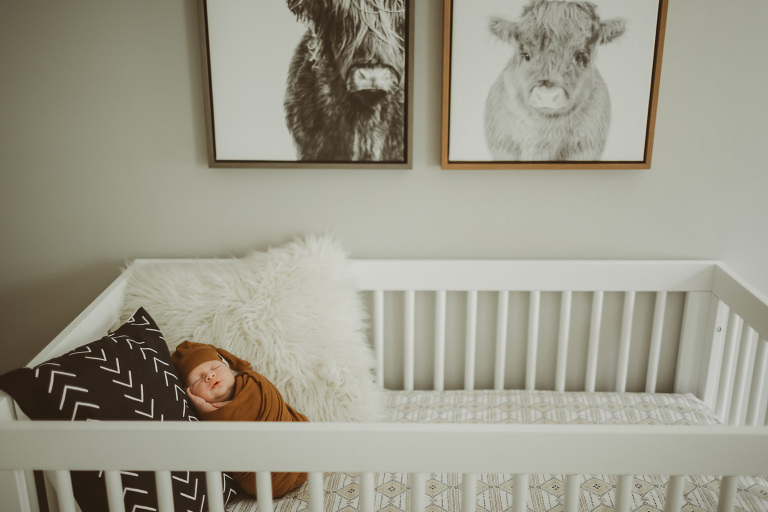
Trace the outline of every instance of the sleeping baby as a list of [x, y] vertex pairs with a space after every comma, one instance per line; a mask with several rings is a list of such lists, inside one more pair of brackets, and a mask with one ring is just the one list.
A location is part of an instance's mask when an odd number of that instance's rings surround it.
[[[277, 388], [264, 376], [251, 369], [250, 363], [237, 357], [225, 350], [211, 345], [185, 341], [179, 345], [172, 356], [172, 360], [182, 381], [186, 383], [186, 391], [202, 420], [225, 421], [309, 421], [307, 417], [296, 411], [286, 403]], [[271, 476], [273, 498], [278, 498], [306, 482], [308, 473], [282, 473], [272, 472]], [[256, 497], [256, 480], [254, 472], [235, 472], [230, 473], [244, 491]]]

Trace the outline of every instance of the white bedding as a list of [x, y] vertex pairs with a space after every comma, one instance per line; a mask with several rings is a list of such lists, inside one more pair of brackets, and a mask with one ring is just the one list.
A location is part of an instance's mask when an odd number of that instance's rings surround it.
[[[719, 423], [713, 413], [694, 395], [629, 393], [594, 393], [508, 390], [504, 391], [434, 391], [388, 392], [388, 402], [395, 422], [492, 423], [527, 423], [652, 424], [713, 425]], [[477, 511], [502, 512], [513, 507], [514, 474], [480, 474], [477, 485]], [[378, 473], [375, 477], [375, 510], [383, 512], [410, 512], [410, 490], [408, 474]], [[359, 510], [359, 475], [352, 473], [327, 473], [324, 479], [326, 512], [353, 512]], [[433, 473], [426, 478], [427, 512], [461, 512], [461, 475]], [[529, 489], [528, 508], [534, 512], [558, 512], [562, 509], [565, 475], [529, 475]], [[614, 505], [616, 478], [612, 475], [588, 475], [581, 477], [580, 510], [591, 512], [611, 511]], [[632, 497], [632, 510], [639, 512], [663, 511], [667, 477], [658, 475], [635, 475]], [[720, 480], [714, 477], [693, 476], [686, 478], [684, 493], [686, 502], [684, 512], [715, 511]], [[740, 478], [736, 499], [736, 509], [751, 512], [768, 512], [768, 483], [763, 479]], [[308, 509], [308, 490], [306, 485], [274, 503], [274, 512], [301, 512]], [[242, 500], [227, 509], [231, 512], [252, 512], [259, 509], [255, 500]]]

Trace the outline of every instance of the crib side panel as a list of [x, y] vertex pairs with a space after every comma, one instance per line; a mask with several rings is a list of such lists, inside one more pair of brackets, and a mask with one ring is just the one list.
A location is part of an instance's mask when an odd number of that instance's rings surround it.
[[715, 320], [711, 328], [711, 341], [709, 347], [704, 347], [708, 360], [702, 369], [704, 400], [713, 408], [721, 421], [726, 424], [756, 426], [765, 424], [768, 404], [768, 299], [752, 287], [725, 265], [719, 263], [713, 273], [713, 304], [710, 308], [710, 317]]
[[[712, 266], [702, 262], [619, 262], [415, 261], [363, 261], [353, 262], [359, 285], [366, 291], [366, 302], [373, 312], [371, 334], [378, 344], [380, 383], [391, 389], [552, 389], [562, 391], [673, 391], [685, 306], [689, 293], [710, 293]], [[374, 294], [378, 297], [376, 307], [372, 307]], [[698, 364], [692, 372], [699, 376]]]

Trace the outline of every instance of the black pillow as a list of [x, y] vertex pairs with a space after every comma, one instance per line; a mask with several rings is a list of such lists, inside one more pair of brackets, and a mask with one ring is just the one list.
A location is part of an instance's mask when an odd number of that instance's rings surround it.
[[[31, 368], [17, 369], [0, 376], [0, 388], [12, 396], [25, 414], [34, 420], [123, 420], [198, 421], [172, 363], [167, 345], [153, 319], [142, 307], [121, 327], [99, 340], [85, 345]], [[177, 512], [207, 509], [204, 472], [171, 472], [175, 508]], [[152, 472], [123, 471], [121, 476], [124, 492], [125, 510], [157, 510], [155, 479]], [[103, 473], [94, 471], [72, 471], [74, 495], [83, 512], [101, 512], [108, 509]], [[225, 474], [223, 478], [224, 498], [226, 502], [235, 498], [238, 492], [235, 481]]]

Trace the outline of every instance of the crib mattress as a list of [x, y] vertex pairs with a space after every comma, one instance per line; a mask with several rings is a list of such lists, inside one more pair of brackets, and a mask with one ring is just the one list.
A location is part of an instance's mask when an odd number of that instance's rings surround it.
[[[387, 398], [393, 422], [414, 423], [627, 424], [680, 425], [713, 425], [719, 423], [712, 411], [692, 394], [598, 393], [507, 390], [503, 391], [482, 390], [478, 391], [388, 391]], [[514, 474], [478, 474], [477, 491], [477, 511], [502, 512], [513, 508]], [[409, 475], [400, 473], [376, 473], [374, 510], [384, 512], [409, 512], [410, 488]], [[326, 512], [354, 512], [359, 510], [359, 475], [355, 473], [327, 473], [324, 478]], [[565, 475], [529, 474], [528, 509], [534, 512], [560, 512], [563, 508]], [[461, 475], [434, 473], [427, 476], [427, 512], [461, 512]], [[615, 475], [586, 475], [581, 477], [580, 511], [597, 512], [613, 510], [616, 480]], [[635, 475], [632, 496], [632, 510], [640, 512], [663, 511], [667, 477], [659, 475]], [[685, 482], [685, 512], [716, 511], [720, 478], [690, 475]], [[768, 481], [757, 478], [740, 478], [736, 499], [736, 511], [768, 512]], [[275, 512], [301, 512], [308, 509], [309, 494], [306, 484], [273, 504]], [[256, 500], [239, 500], [226, 509], [230, 512], [252, 512], [258, 510]]]

